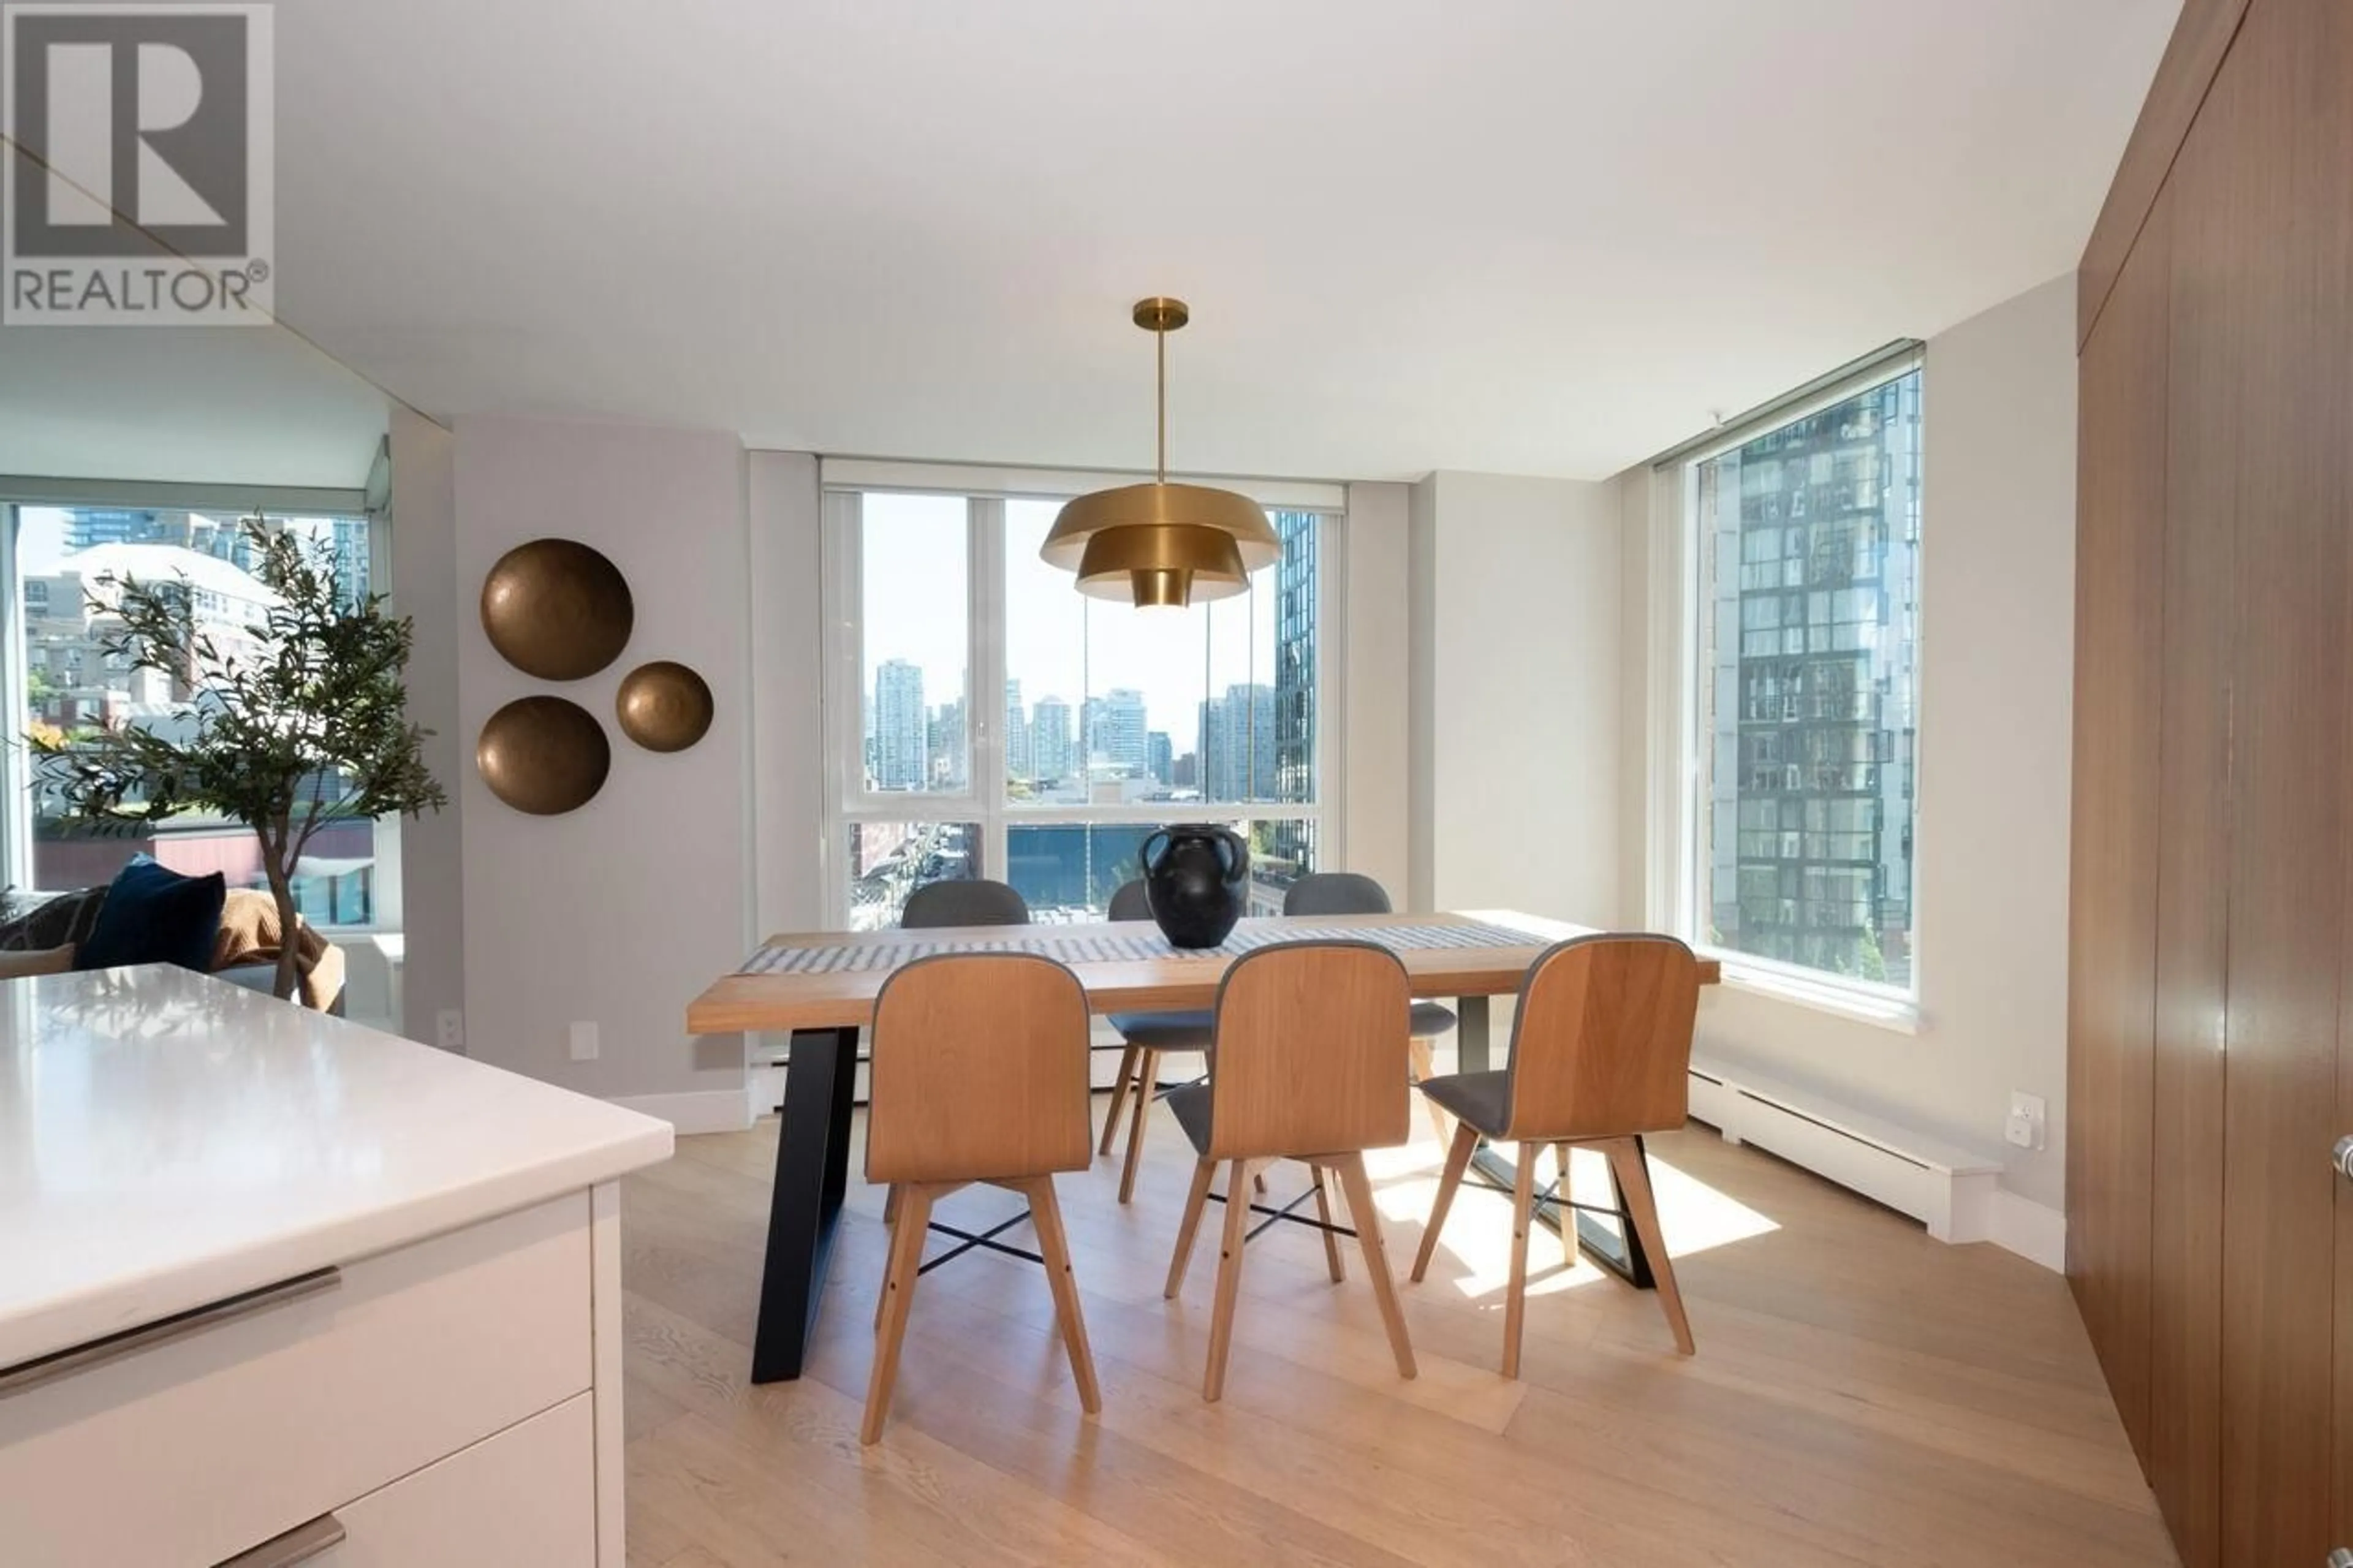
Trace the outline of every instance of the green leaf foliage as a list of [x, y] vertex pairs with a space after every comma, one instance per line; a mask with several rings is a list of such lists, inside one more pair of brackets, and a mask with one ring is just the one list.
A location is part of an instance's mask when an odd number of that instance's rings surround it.
[[360, 598], [344, 590], [327, 548], [256, 515], [240, 525], [259, 557], [255, 574], [277, 598], [245, 646], [225, 648], [203, 629], [188, 581], [100, 580], [120, 596], [112, 604], [92, 594], [107, 654], [168, 678], [178, 703], [173, 723], [151, 730], [126, 724], [69, 736], [28, 736], [43, 782], [62, 800], [75, 824], [100, 832], [158, 821], [198, 806], [243, 822], [258, 833], [273, 891], [291, 930], [290, 878], [313, 833], [334, 819], [436, 812], [448, 802], [422, 759], [424, 731], [407, 720], [404, 673], [413, 645], [413, 622], [386, 614], [381, 595]]

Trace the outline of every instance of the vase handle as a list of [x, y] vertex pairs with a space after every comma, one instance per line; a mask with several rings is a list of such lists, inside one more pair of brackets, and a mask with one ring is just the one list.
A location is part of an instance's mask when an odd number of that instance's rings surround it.
[[1248, 865], [1248, 848], [1246, 841], [1232, 829], [1220, 827], [1217, 840], [1224, 872], [1224, 879], [1229, 882], [1237, 880]]
[[1154, 873], [1156, 856], [1155, 846], [1165, 847], [1170, 836], [1165, 827], [1155, 830], [1145, 839], [1139, 848], [1139, 868], [1143, 876], [1148, 879]]

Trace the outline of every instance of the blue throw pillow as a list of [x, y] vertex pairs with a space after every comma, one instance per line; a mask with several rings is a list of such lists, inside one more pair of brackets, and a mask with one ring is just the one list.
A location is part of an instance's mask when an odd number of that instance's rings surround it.
[[142, 854], [122, 868], [111, 885], [92, 931], [77, 955], [76, 968], [87, 970], [159, 963], [173, 963], [201, 973], [210, 970], [226, 897], [225, 877], [217, 871], [202, 877], [182, 876]]

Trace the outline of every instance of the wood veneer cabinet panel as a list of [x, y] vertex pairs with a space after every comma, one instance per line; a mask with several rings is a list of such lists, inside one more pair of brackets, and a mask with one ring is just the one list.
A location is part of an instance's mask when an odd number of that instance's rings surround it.
[[2164, 197], [2169, 281], [2167, 319], [2168, 436], [2156, 458], [2167, 476], [2164, 552], [2166, 625], [2162, 682], [2153, 1161], [2148, 1182], [2151, 1220], [2150, 1479], [2188, 1568], [2213, 1568], [2220, 1563], [2221, 1411], [2226, 1008], [2232, 879], [2232, 728], [2237, 619], [2237, 442], [2222, 433], [2239, 417], [2238, 314], [2227, 167], [2211, 141], [2187, 149]]
[[2198, 177], [2177, 192], [2176, 224], [2221, 213], [2211, 249], [2231, 357], [2219, 419], [2200, 431], [2194, 449], [2236, 464], [2237, 551], [2224, 1153], [2221, 1560], [2230, 1568], [2273, 1568], [2323, 1561], [2329, 1548], [2332, 1450], [2336, 1091], [2348, 821], [2348, 433], [2353, 425], [2353, 8], [2340, 0], [2260, 0], [2251, 8], [2183, 153]]
[[2078, 343], [2085, 344], [2154, 206], [2168, 173], [2245, 14], [2249, 0], [2186, 0], [2083, 258], [2078, 273]]
[[2076, 668], [2071, 852], [2068, 1194], [2068, 1275], [2128, 1436], [2147, 1468], [2149, 1416], [2153, 1014], [2158, 892], [2159, 744], [2163, 637], [2168, 261], [2161, 206], [2118, 279], [2113, 310], [2083, 349], [2079, 408], [2079, 517], [2076, 544]]

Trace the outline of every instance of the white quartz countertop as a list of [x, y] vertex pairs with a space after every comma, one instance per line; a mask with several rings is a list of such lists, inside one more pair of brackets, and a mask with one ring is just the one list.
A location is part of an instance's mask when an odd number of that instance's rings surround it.
[[670, 1156], [670, 1123], [175, 968], [146, 967], [0, 982], [0, 1369], [329, 1265], [348, 1261], [602, 1182]]

